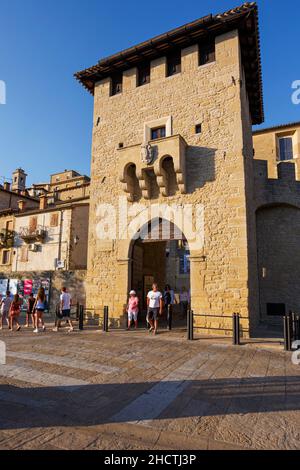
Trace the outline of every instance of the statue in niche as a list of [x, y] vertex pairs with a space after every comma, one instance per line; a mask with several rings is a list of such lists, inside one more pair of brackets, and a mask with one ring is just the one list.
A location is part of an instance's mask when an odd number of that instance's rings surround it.
[[150, 165], [153, 161], [154, 157], [154, 149], [151, 145], [150, 143], [143, 143], [141, 147], [141, 156], [142, 162], [148, 164], [146, 165]]

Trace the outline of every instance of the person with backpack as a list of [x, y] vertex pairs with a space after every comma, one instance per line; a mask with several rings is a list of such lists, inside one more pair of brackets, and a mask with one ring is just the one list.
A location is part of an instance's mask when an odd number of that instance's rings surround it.
[[35, 312], [35, 325], [34, 333], [39, 333], [39, 323], [41, 323], [42, 327], [42, 331], [45, 331], [46, 329], [43, 318], [43, 315], [47, 305], [45, 290], [43, 287], [40, 287], [37, 294], [34, 305], [33, 309]]
[[11, 296], [10, 291], [7, 291], [5, 296], [1, 299], [0, 308], [1, 321], [0, 325], [0, 329], [4, 328], [3, 327], [4, 321], [6, 321], [8, 326], [10, 327], [9, 315], [11, 303], [12, 303], [12, 299]]
[[17, 331], [21, 331], [21, 327], [18, 321], [21, 310], [22, 302], [18, 294], [15, 294], [12, 302], [11, 303], [9, 313], [10, 328], [13, 332], [13, 327], [15, 322], [17, 326]]
[[25, 327], [28, 328], [29, 326], [29, 319], [31, 318], [33, 329], [35, 329], [35, 317], [34, 310], [35, 300], [33, 293], [31, 293], [27, 301], [26, 320], [26, 322]]

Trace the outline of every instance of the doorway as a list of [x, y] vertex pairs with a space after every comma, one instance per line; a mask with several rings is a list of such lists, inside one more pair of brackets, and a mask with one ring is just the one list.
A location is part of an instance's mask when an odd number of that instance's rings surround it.
[[[187, 241], [180, 230], [173, 224], [168, 221], [169, 227], [168, 234], [164, 229], [164, 224], [162, 218], [155, 222], [149, 223], [146, 228], [142, 229], [138, 238], [132, 243], [131, 252], [131, 269], [130, 284], [129, 288], [136, 291], [140, 301], [140, 319], [145, 318], [147, 309], [147, 294], [152, 286], [153, 282], [157, 282], [159, 290], [163, 293], [166, 285], [169, 284], [174, 292], [175, 302], [173, 306], [173, 327], [186, 327], [186, 306], [180, 303], [183, 291], [190, 292], [190, 276], [189, 247]], [[166, 323], [166, 313], [165, 311], [160, 324]]]

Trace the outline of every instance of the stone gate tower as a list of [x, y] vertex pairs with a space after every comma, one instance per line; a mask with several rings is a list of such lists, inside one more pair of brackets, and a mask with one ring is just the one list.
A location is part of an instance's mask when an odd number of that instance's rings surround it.
[[[234, 312], [241, 313], [244, 336], [249, 335], [249, 319], [255, 323], [257, 317], [255, 240], [251, 238], [255, 221], [251, 209], [253, 173], [253, 149], [251, 125], [263, 122], [260, 57], [257, 6], [253, 3], [248, 3], [219, 15], [209, 15], [102, 60], [94, 66], [76, 74], [77, 78], [94, 97], [94, 112], [92, 158], [87, 297], [97, 308], [107, 304], [117, 324], [123, 316], [123, 308], [133, 281], [133, 268], [144, 276], [136, 283], [142, 292], [147, 277], [146, 263], [155, 262], [150, 257], [137, 260], [138, 250], [134, 250], [135, 234], [139, 235], [154, 218], [150, 209], [158, 204], [164, 204], [165, 210], [157, 216], [159, 233], [162, 220], [170, 220], [177, 229], [176, 210], [190, 206], [192, 226], [196, 226], [201, 207], [202, 242], [196, 242], [186, 225], [179, 227], [189, 248], [191, 303], [194, 311], [212, 316], [204, 321], [208, 331], [214, 332], [231, 326], [231, 320], [226, 318]], [[166, 250], [156, 251], [154, 237], [150, 253], [163, 267]], [[132, 224], [133, 213], [140, 217]], [[175, 239], [174, 230], [169, 239]], [[109, 233], [106, 240], [102, 233]]]

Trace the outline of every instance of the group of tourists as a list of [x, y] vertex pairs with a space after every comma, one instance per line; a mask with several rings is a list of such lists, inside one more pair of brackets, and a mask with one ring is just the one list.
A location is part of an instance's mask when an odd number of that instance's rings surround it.
[[[162, 294], [159, 290], [157, 283], [154, 283], [151, 290], [147, 293], [147, 314], [146, 319], [149, 326], [149, 333], [157, 334], [159, 317], [162, 316], [164, 311], [166, 314], [168, 323], [169, 325], [169, 317], [170, 311], [169, 306], [172, 306], [177, 303], [175, 294], [170, 285], [166, 285]], [[130, 330], [133, 321], [136, 329], [138, 326], [139, 300], [135, 290], [131, 290], [129, 294], [129, 298], [127, 306], [128, 322], [127, 330]], [[183, 287], [179, 295], [180, 311], [182, 316], [186, 316], [190, 299], [189, 293], [185, 287]]]
[[[4, 324], [6, 322], [10, 330], [14, 330], [14, 326], [16, 326], [16, 331], [20, 331], [21, 327], [19, 320], [23, 303], [23, 302], [19, 294], [12, 295], [8, 289], [5, 296], [1, 299], [0, 306], [0, 312], [1, 316], [0, 325], [0, 329], [3, 329]], [[36, 298], [31, 293], [27, 299], [26, 312], [26, 320], [25, 327], [28, 328], [31, 319], [34, 333], [39, 333], [39, 327], [41, 326], [42, 331], [45, 331], [45, 326], [43, 318], [43, 314], [46, 308], [46, 295], [43, 286], [38, 291]]]
[[[157, 283], [154, 283], [151, 290], [147, 293], [147, 311], [146, 320], [149, 326], [149, 333], [157, 334], [159, 317], [162, 317], [164, 310], [169, 324], [170, 307], [178, 303], [173, 289], [167, 284], [162, 294], [159, 290]], [[47, 300], [44, 287], [40, 287], [36, 296], [31, 293], [26, 301], [26, 319], [25, 328], [29, 328], [31, 322], [34, 334], [46, 330], [43, 316], [47, 306]], [[8, 289], [5, 296], [0, 301], [0, 329], [3, 329], [5, 322], [10, 330], [20, 331], [21, 327], [19, 320], [23, 303], [22, 299], [18, 294], [12, 295]], [[74, 329], [71, 319], [71, 297], [64, 286], [61, 290], [59, 310], [56, 313], [56, 324], [53, 330], [57, 332], [61, 326], [61, 323], [64, 319], [69, 326], [69, 331], [73, 331]], [[129, 294], [129, 298], [127, 306], [128, 322], [127, 329], [130, 330], [133, 321], [136, 329], [138, 327], [139, 299], [135, 291], [131, 290]], [[179, 295], [179, 299], [180, 309], [182, 316], [186, 316], [190, 298], [189, 292], [184, 286]]]
[[[31, 322], [34, 334], [46, 330], [44, 319], [44, 312], [48, 309], [47, 300], [44, 287], [40, 287], [35, 298], [32, 292], [26, 301], [26, 319], [25, 328], [29, 328]], [[16, 326], [16, 331], [20, 331], [21, 327], [19, 320], [23, 304], [23, 300], [18, 294], [12, 295], [10, 291], [8, 290], [0, 302], [0, 329], [3, 329], [5, 322], [10, 330], [14, 331], [14, 326]], [[73, 331], [73, 325], [70, 317], [71, 307], [71, 297], [66, 288], [62, 286], [60, 298], [60, 307], [57, 322], [53, 331], [58, 331], [61, 325], [61, 321], [64, 319], [69, 325], [69, 331]]]

